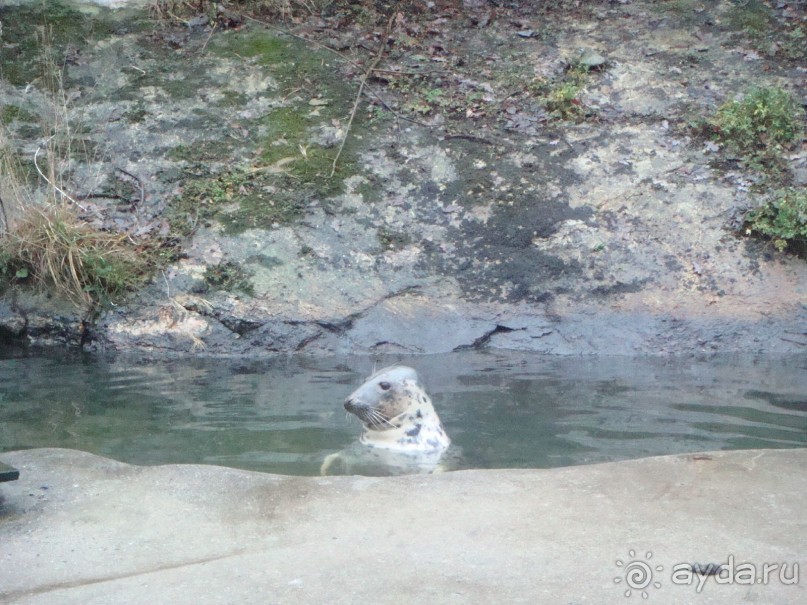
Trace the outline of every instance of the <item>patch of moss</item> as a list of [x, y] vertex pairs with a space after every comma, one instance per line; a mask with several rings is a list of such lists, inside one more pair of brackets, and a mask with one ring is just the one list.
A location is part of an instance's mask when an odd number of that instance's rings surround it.
[[[210, 48], [214, 53], [252, 59], [266, 68], [266, 72], [294, 92], [285, 106], [273, 109], [259, 118], [239, 121], [239, 127], [247, 134], [238, 140], [220, 134], [214, 139], [176, 147], [167, 154], [170, 159], [184, 162], [188, 177], [181, 195], [171, 203], [172, 225], [178, 235], [189, 236], [197, 225], [218, 221], [229, 235], [252, 228], [269, 228], [296, 220], [312, 202], [321, 202], [342, 192], [344, 179], [356, 172], [357, 142], [366, 119], [357, 113], [333, 175], [332, 169], [339, 145], [316, 139], [317, 129], [324, 126], [332, 128], [335, 121], [344, 124], [356, 91], [327, 61], [331, 57], [305, 47], [297, 41], [279, 37], [264, 30], [224, 32], [210, 40]], [[212, 113], [191, 117], [195, 128], [210, 118], [212, 128], [221, 122], [221, 106], [244, 104], [248, 96], [233, 91], [225, 95]], [[211, 162], [232, 164], [236, 153], [239, 158], [250, 157], [249, 163], [240, 160], [237, 167], [210, 176], [206, 168]], [[257, 145], [254, 151], [242, 149], [246, 145]]]
[[249, 31], [228, 31], [210, 41], [210, 50], [220, 56], [235, 56], [254, 60], [260, 65], [269, 68], [273, 76], [283, 83], [296, 82], [307, 79], [315, 82], [328, 72], [334, 70], [334, 57], [312, 49], [299, 40], [292, 38], [285, 38], [264, 29], [256, 29]]
[[377, 197], [381, 184], [375, 176], [369, 174], [369, 177], [361, 181], [354, 189], [353, 193], [359, 195], [363, 201], [367, 202]]
[[0, 48], [0, 76], [13, 85], [22, 86], [31, 82], [42, 74], [41, 57], [42, 41], [40, 32], [44, 32], [47, 43], [53, 47], [55, 62], [60, 65], [64, 63], [65, 53], [71, 48], [80, 48], [85, 45], [88, 39], [102, 39], [113, 33], [115, 27], [109, 9], [98, 9], [93, 16], [80, 11], [59, 0], [9, 6], [0, 6], [0, 20], [3, 26]]
[[214, 266], [207, 267], [204, 274], [204, 281], [211, 288], [216, 290], [231, 291], [239, 291], [249, 296], [254, 296], [254, 287], [247, 272], [239, 265], [230, 261], [226, 261]]
[[249, 98], [245, 93], [243, 93], [231, 90], [225, 90], [222, 94], [222, 98], [218, 100], [215, 104], [217, 107], [226, 108], [241, 108], [247, 105]]
[[304, 196], [292, 193], [266, 193], [260, 190], [260, 187], [253, 187], [250, 193], [239, 198], [239, 209], [229, 212], [220, 214], [218, 218], [228, 234], [237, 234], [252, 228], [271, 228], [281, 224], [289, 223], [303, 215], [307, 201]]
[[781, 54], [788, 59], [799, 61], [807, 59], [807, 30], [803, 27], [796, 27], [784, 33], [780, 40], [780, 44]]
[[0, 107], [0, 125], [8, 125], [15, 121], [30, 123], [34, 123], [38, 121], [37, 116], [25, 109], [19, 106], [10, 104]]
[[385, 227], [380, 227], [377, 231], [377, 238], [383, 250], [387, 251], [401, 249], [412, 242], [411, 236], [405, 232], [395, 231]]
[[728, 13], [728, 21], [731, 27], [736, 30], [742, 32], [754, 40], [758, 40], [764, 38], [772, 31], [773, 23], [773, 17], [770, 9], [765, 3], [760, 0], [746, 0], [733, 3]]
[[166, 157], [171, 160], [180, 162], [184, 162], [191, 166], [200, 164], [200, 171], [190, 170], [191, 174], [198, 175], [208, 170], [204, 166], [211, 161], [219, 161], [227, 159], [227, 154], [231, 149], [231, 143], [226, 141], [212, 140], [199, 140], [187, 145], [181, 144], [176, 146], [166, 151]]
[[[195, 99], [211, 82], [210, 70], [212, 65], [203, 53], [193, 54], [187, 49], [178, 50], [168, 45], [161, 45], [149, 36], [142, 36], [137, 48], [138, 63], [151, 66], [146, 70], [130, 69], [128, 81], [114, 93], [117, 98], [139, 104], [143, 102], [145, 88], [154, 87], [151, 93], [162, 102], [170, 101], [179, 102]], [[215, 116], [214, 105], [210, 105], [211, 109], [208, 114]]]
[[131, 109], [123, 114], [123, 118], [127, 120], [128, 122], [133, 124], [142, 122], [148, 114], [147, 110], [141, 106], [136, 106]]
[[776, 248], [781, 251], [789, 250], [802, 256], [807, 256], [807, 189], [790, 187], [779, 191], [764, 205], [749, 213], [746, 219], [746, 233], [771, 240]]
[[263, 65], [275, 65], [282, 62], [295, 60], [290, 42], [264, 30], [257, 30], [244, 35], [227, 35], [218, 40], [212, 47], [222, 53], [233, 53], [246, 58], [258, 58]]
[[658, 8], [663, 12], [669, 13], [675, 17], [677, 21], [690, 25], [696, 23], [702, 18], [699, 16], [707, 11], [702, 10], [703, 4], [702, 0], [661, 0], [658, 4]]
[[251, 228], [268, 228], [290, 222], [302, 215], [306, 204], [305, 195], [294, 191], [284, 191], [271, 184], [271, 176], [246, 168], [225, 170], [214, 176], [191, 179], [186, 181], [182, 194], [172, 200], [169, 209], [169, 222], [174, 233], [181, 236], [189, 236], [200, 226], [209, 226], [214, 219], [223, 225], [226, 233], [237, 234]]
[[330, 176], [335, 151], [326, 149], [316, 145], [310, 145], [304, 147], [305, 155], [301, 154], [299, 146], [295, 149], [290, 145], [278, 145], [270, 148], [261, 155], [262, 166], [275, 170], [280, 176], [280, 180], [286, 181], [307, 187], [311, 187], [322, 196], [336, 195], [342, 191], [342, 178], [341, 173], [352, 170], [354, 160], [349, 157], [343, 162], [341, 157], [334, 177]]
[[[311, 107], [292, 106], [279, 108], [269, 113], [259, 121], [266, 130], [266, 134], [260, 160], [262, 165], [266, 167], [276, 166], [278, 162], [283, 163], [281, 174], [285, 174], [299, 185], [310, 186], [322, 195], [333, 195], [342, 191], [342, 179], [352, 173], [355, 160], [355, 136], [347, 139], [333, 178], [330, 174], [337, 147], [326, 148], [310, 141], [310, 134], [315, 127], [336, 118], [336, 111], [329, 107], [319, 107], [316, 115], [312, 115]], [[361, 127], [361, 120], [354, 120], [354, 127]]]

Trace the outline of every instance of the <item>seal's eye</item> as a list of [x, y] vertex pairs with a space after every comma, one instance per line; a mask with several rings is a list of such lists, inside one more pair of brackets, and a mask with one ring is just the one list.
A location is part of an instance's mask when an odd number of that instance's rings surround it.
[[386, 391], [390, 389], [391, 388], [391, 384], [389, 382], [383, 381], [379, 383], [379, 387], [383, 390]]

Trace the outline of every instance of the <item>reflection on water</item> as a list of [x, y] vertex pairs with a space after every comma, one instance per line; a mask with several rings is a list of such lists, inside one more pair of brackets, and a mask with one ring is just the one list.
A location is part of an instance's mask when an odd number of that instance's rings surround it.
[[[455, 445], [460, 447], [465, 468], [552, 467], [702, 450], [807, 447], [807, 356], [757, 359], [733, 357], [704, 359], [558, 358], [519, 353], [487, 352], [414, 357], [387, 357], [375, 360], [379, 367], [399, 361], [417, 368]], [[316, 475], [323, 457], [354, 442], [361, 431], [357, 421], [346, 418], [341, 401], [372, 371], [374, 361], [363, 357], [283, 357], [258, 360], [185, 359], [176, 361], [106, 360], [80, 355], [24, 357], [0, 350], [0, 451], [37, 447], [69, 447], [137, 464], [204, 463], [289, 474]]]

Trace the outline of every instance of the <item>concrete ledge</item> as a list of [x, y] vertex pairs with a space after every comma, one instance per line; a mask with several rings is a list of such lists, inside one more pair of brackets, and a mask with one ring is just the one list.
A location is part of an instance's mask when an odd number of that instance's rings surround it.
[[[804, 495], [807, 491], [807, 450], [720, 452], [548, 470], [465, 471], [432, 476], [293, 478], [207, 466], [137, 467], [70, 450], [46, 449], [4, 453], [2, 460], [22, 470], [20, 481], [0, 486], [0, 602], [9, 604], [88, 605], [169, 603], [173, 605], [303, 603], [643, 603], [639, 587], [626, 600], [626, 568], [633, 559], [650, 565], [653, 583], [644, 587], [649, 603], [749, 603], [804, 604], [807, 597], [807, 571], [804, 558], [807, 535]], [[733, 581], [718, 584], [714, 578], [692, 577], [690, 586], [673, 583], [673, 567], [679, 563], [725, 563], [731, 555], [735, 566]], [[784, 582], [776, 570], [763, 584], [738, 575], [738, 565], [753, 565], [760, 576], [763, 564], [787, 564]], [[787, 584], [797, 564], [800, 583]]]

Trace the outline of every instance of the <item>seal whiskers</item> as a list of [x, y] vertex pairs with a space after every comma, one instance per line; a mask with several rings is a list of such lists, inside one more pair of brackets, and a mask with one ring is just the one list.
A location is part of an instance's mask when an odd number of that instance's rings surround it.
[[450, 444], [450, 440], [444, 430], [440, 420], [414, 369], [404, 366], [391, 366], [378, 371], [346, 399], [344, 407], [349, 412], [357, 416], [365, 425], [360, 441], [367, 445], [393, 450], [408, 451], [438, 451], [446, 449]]

